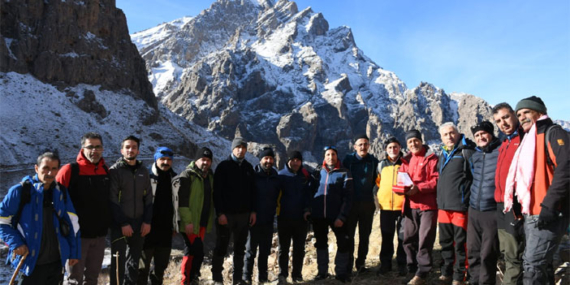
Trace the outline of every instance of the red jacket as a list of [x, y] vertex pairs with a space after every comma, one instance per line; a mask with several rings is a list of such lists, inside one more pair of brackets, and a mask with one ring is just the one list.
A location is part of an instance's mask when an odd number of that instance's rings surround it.
[[523, 132], [519, 129], [516, 133], [512, 134], [503, 140], [499, 150], [499, 156], [497, 162], [497, 166], [495, 174], [495, 192], [494, 196], [497, 203], [504, 203], [504, 199], [505, 187], [507, 177], [511, 163], [513, 159], [515, 153], [519, 146]]
[[438, 174], [437, 167], [438, 158], [436, 154], [431, 151], [428, 146], [424, 146], [423, 150], [416, 154], [409, 153], [401, 159], [402, 164], [398, 172], [407, 172], [414, 183], [415, 187], [419, 188], [419, 193], [412, 196], [405, 196], [409, 201], [411, 209], [430, 210], [437, 210], [436, 194]]

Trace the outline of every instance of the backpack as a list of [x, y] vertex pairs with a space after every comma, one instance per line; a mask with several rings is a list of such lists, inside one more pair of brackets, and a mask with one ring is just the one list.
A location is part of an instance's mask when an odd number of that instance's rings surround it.
[[549, 126], [546, 131], [545, 134], [545, 140], [544, 138], [546, 156], [547, 164], [553, 168], [553, 169], [556, 168], [555, 162], [556, 161], [551, 158], [551, 152], [553, 153], [552, 149], [548, 144], [550, 140], [551, 132], [552, 130], [556, 128], [557, 129], [564, 130], [561, 126], [557, 124], [552, 124], [554, 125]]

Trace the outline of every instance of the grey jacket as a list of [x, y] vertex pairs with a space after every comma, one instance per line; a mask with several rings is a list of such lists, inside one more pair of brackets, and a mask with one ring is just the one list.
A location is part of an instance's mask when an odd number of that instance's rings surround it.
[[110, 194], [110, 200], [113, 213], [113, 226], [120, 227], [130, 224], [134, 231], [139, 230], [142, 223], [151, 224], [152, 214], [152, 191], [148, 169], [143, 166], [141, 161], [137, 161], [136, 165], [132, 168], [128, 165], [124, 159], [120, 158], [109, 170], [109, 176], [111, 181]]

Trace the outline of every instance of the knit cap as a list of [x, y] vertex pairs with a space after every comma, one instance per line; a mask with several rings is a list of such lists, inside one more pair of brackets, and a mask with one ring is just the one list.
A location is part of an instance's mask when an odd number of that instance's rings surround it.
[[482, 130], [490, 134], [494, 134], [494, 128], [493, 124], [488, 121], [484, 121], [472, 127], [471, 128], [472, 133], [474, 136], [477, 132]]
[[195, 156], [195, 160], [198, 160], [204, 157], [208, 157], [211, 161], [213, 157], [213, 153], [212, 152], [209, 148], [205, 147], [201, 147], [197, 152]]
[[259, 159], [263, 159], [261, 158], [268, 156], [275, 158], [275, 154], [272, 148], [268, 147], [266, 147], [262, 149], [262, 150], [259, 154]]
[[294, 159], [298, 159], [302, 161], [303, 161], [303, 158], [301, 152], [295, 150], [295, 151], [290, 152], [288, 155], [287, 162]]
[[406, 132], [405, 136], [406, 142], [410, 139], [412, 138], [416, 138], [420, 140], [420, 141], [424, 141], [422, 140], [422, 136], [420, 132], [421, 131], [415, 130], [417, 129], [413, 129]]
[[536, 111], [540, 113], [545, 114], [547, 113], [547, 109], [543, 101], [538, 97], [536, 96], [533, 96], [523, 99], [517, 103], [515, 111], [515, 113], [519, 111], [521, 109], [530, 109]]
[[389, 144], [394, 143], [396, 143], [401, 146], [401, 144], [395, 137], [391, 137], [384, 141], [384, 144], [383, 145], [385, 150], [387, 148]]
[[231, 148], [232, 150], [239, 146], [245, 146], [243, 147], [247, 148], [247, 142], [241, 137], [236, 137], [232, 142]]

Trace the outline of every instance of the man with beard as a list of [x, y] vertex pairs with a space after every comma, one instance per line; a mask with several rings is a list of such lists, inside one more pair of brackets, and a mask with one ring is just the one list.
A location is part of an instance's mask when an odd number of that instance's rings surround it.
[[[162, 284], [164, 273], [170, 260], [170, 256], [172, 245], [172, 232], [178, 227], [174, 216], [179, 204], [175, 203], [174, 194], [172, 188], [172, 178], [177, 174], [172, 170], [173, 156], [173, 152], [170, 148], [164, 147], [158, 147], [155, 152], [154, 157], [154, 162], [149, 170], [153, 197], [153, 214], [151, 224], [151, 230], [145, 238], [143, 248], [143, 252], [141, 257], [143, 266], [139, 268], [138, 284], [142, 285], [146, 285], [149, 278], [151, 284]], [[154, 268], [152, 274], [150, 271], [150, 264], [154, 258]]]
[[223, 278], [222, 274], [224, 257], [227, 253], [227, 249], [232, 235], [234, 244], [233, 271], [233, 284], [240, 284], [245, 283], [242, 279], [244, 263], [245, 246], [247, 241], [248, 232], [248, 228], [255, 225], [256, 221], [255, 200], [255, 173], [251, 164], [244, 158], [247, 151], [247, 143], [242, 137], [236, 137], [233, 141], [231, 146], [232, 152], [229, 157], [217, 166], [214, 177], [214, 191], [213, 195], [215, 208], [217, 216], [216, 229], [216, 246], [214, 250], [212, 262], [212, 273], [215, 284], [223, 284]]
[[90, 132], [83, 135], [81, 139], [81, 148], [75, 162], [63, 166], [56, 177], [57, 181], [68, 188], [69, 195], [77, 212], [81, 229], [81, 258], [77, 264], [67, 270], [69, 274], [66, 280], [68, 284], [75, 284], [96, 285], [103, 261], [106, 244], [106, 237], [111, 221], [111, 212], [108, 198], [110, 185], [107, 166], [102, 155], [104, 150], [102, 137], [99, 133]]
[[471, 194], [469, 203], [468, 218], [467, 241], [468, 258], [469, 266], [470, 284], [495, 284], [499, 246], [497, 227], [496, 210], [496, 203], [494, 198], [495, 188], [495, 174], [501, 141], [494, 136], [494, 127], [488, 120], [471, 127], [471, 129], [477, 146], [470, 160], [473, 176], [473, 182], [471, 186]]
[[312, 201], [312, 211], [313, 229], [316, 240], [315, 245], [317, 252], [318, 273], [314, 281], [323, 280], [328, 278], [328, 269], [329, 257], [328, 238], [329, 226], [335, 234], [337, 244], [337, 251], [335, 259], [335, 267], [336, 279], [343, 283], [350, 282], [351, 279], [348, 272], [349, 254], [349, 236], [347, 226], [348, 217], [352, 203], [352, 178], [350, 172], [346, 169], [342, 167], [337, 155], [337, 149], [333, 146], [326, 146], [324, 149], [324, 160], [321, 168], [314, 173], [315, 179], [313, 189], [317, 189]]
[[526, 240], [526, 247], [523, 257], [523, 284], [554, 284], [553, 256], [569, 224], [570, 216], [570, 141], [568, 133], [559, 126], [554, 124], [548, 116], [545, 104], [539, 97], [531, 96], [518, 102], [515, 110], [521, 127], [525, 133], [524, 137], [514, 156], [507, 178], [505, 192], [505, 211], [510, 211], [515, 192], [521, 206], [521, 212], [526, 216], [524, 224]]
[[[111, 258], [110, 279], [112, 285], [137, 283], [139, 262], [142, 250], [144, 238], [151, 230], [152, 212], [152, 188], [150, 184], [149, 172], [143, 165], [141, 161], [136, 160], [140, 147], [140, 139], [131, 135], [124, 139], [121, 144], [121, 151], [122, 157], [110, 168], [109, 173], [111, 181], [110, 198], [113, 216], [113, 225], [111, 229], [111, 250], [113, 255], [118, 255], [118, 263], [115, 257]], [[114, 278], [117, 271], [119, 278]]]
[[365, 262], [369, 246], [369, 239], [372, 228], [373, 219], [376, 208], [374, 201], [374, 195], [373, 191], [378, 173], [377, 172], [378, 159], [369, 153], [370, 142], [366, 134], [360, 134], [354, 137], [354, 152], [347, 155], [342, 162], [343, 166], [350, 171], [353, 179], [353, 194], [351, 211], [348, 217], [347, 227], [349, 238], [349, 257], [348, 272], [351, 273], [353, 268], [354, 259], [353, 255], [355, 242], [354, 239], [357, 225], [359, 234], [358, 255], [355, 262], [356, 270], [360, 272], [366, 272]]
[[268, 282], [268, 268], [267, 264], [269, 255], [271, 251], [273, 232], [273, 224], [277, 206], [277, 201], [280, 190], [280, 185], [277, 172], [273, 167], [275, 160], [275, 156], [274, 151], [270, 148], [264, 148], [259, 155], [260, 159], [260, 163], [254, 167], [255, 174], [256, 200], [256, 223], [249, 230], [243, 278], [246, 282], [251, 283], [253, 271], [254, 260], [257, 253], [257, 248], [259, 245], [258, 268], [258, 283], [261, 284]]
[[180, 175], [174, 178], [172, 183], [174, 192], [178, 194], [179, 198], [179, 204], [178, 213], [180, 222], [179, 231], [185, 243], [184, 255], [181, 266], [182, 278], [181, 285], [194, 284], [199, 284], [200, 269], [204, 258], [204, 238], [206, 232], [210, 232], [214, 221], [214, 207], [212, 195], [214, 179], [211, 169], [213, 153], [209, 148], [203, 147], [196, 154], [195, 158]]
[[293, 243], [292, 270], [291, 276], [293, 282], [303, 282], [302, 273], [303, 261], [305, 253], [305, 243], [307, 235], [308, 222], [308, 218], [310, 214], [310, 204], [312, 196], [309, 186], [312, 177], [310, 176], [308, 171], [303, 167], [303, 159], [302, 154], [298, 151], [294, 151], [288, 154], [288, 160], [286, 166], [279, 172], [282, 188], [279, 202], [280, 208], [278, 215], [279, 257], [279, 269], [280, 267], [279, 279], [280, 283], [284, 285], [289, 274], [289, 251], [292, 239]]
[[402, 209], [405, 196], [394, 193], [393, 186], [397, 184], [397, 173], [402, 163], [401, 158], [402, 156], [400, 143], [395, 137], [391, 137], [384, 142], [384, 148], [386, 152], [386, 158], [379, 163], [378, 168], [379, 175], [377, 179], [378, 189], [377, 196], [380, 209], [380, 225], [382, 241], [380, 257], [381, 265], [377, 275], [384, 275], [392, 270], [392, 259], [394, 252], [394, 246], [393, 242], [395, 232], [398, 237], [397, 256], [398, 270], [400, 276], [405, 276], [407, 272], [406, 267], [406, 254], [403, 248], [403, 236], [400, 232], [402, 224]]
[[525, 248], [524, 227], [524, 220], [518, 200], [514, 198], [512, 207], [508, 212], [504, 212], [504, 196], [507, 176], [515, 153], [519, 146], [524, 133], [520, 128], [515, 112], [509, 104], [505, 103], [499, 103], [493, 109], [493, 117], [498, 127], [506, 136], [500, 147], [495, 176], [495, 200], [497, 203], [496, 215], [500, 250], [503, 255], [505, 263], [505, 269], [503, 279], [503, 285], [511, 285], [522, 284], [522, 256]]

